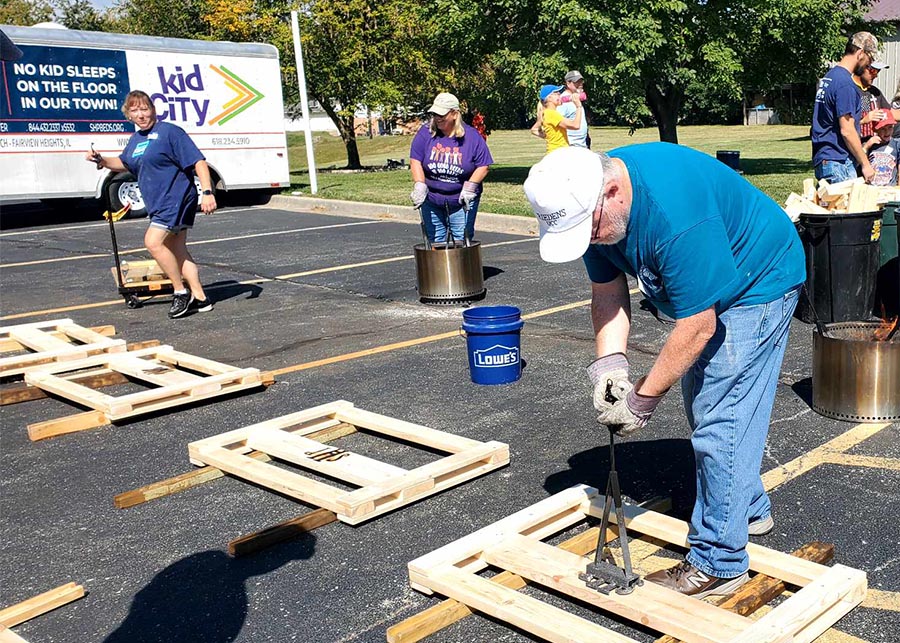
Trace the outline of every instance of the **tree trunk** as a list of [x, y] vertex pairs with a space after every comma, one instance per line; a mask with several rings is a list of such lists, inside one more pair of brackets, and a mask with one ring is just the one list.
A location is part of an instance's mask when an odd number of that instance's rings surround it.
[[337, 114], [331, 102], [323, 97], [316, 95], [316, 99], [337, 128], [347, 151], [347, 169], [362, 169], [357, 145], [353, 113], [349, 117], [343, 118]]
[[682, 89], [669, 85], [662, 89], [652, 80], [645, 83], [645, 95], [647, 103], [657, 123], [660, 141], [677, 144], [677, 123], [683, 95]]

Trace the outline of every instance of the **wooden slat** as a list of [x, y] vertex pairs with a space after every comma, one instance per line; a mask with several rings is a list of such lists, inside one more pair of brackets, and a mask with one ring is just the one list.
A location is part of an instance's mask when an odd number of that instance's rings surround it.
[[434, 590], [465, 603], [482, 612], [507, 622], [514, 623], [521, 628], [553, 643], [635, 643], [634, 639], [617, 633], [536, 599], [483, 578], [448, 566], [434, 571], [428, 579]]
[[82, 360], [91, 355], [102, 353], [111, 353], [122, 352], [126, 350], [124, 340], [107, 338], [102, 341], [91, 344], [74, 345], [62, 342], [65, 347], [22, 355], [14, 355], [0, 359], [0, 377], [7, 377], [24, 373], [31, 369], [56, 362], [67, 364]]
[[370, 485], [400, 477], [408, 472], [404, 469], [352, 452], [343, 450], [339, 453], [333, 453], [334, 460], [320, 459], [312, 456], [317, 454], [323, 456], [335, 451], [334, 448], [303, 436], [293, 435], [278, 429], [255, 430], [247, 439], [247, 446], [304, 468], [318, 472], [359, 486]]
[[111, 404], [114, 399], [113, 397], [86, 387], [73, 381], [68, 381], [52, 374], [41, 371], [26, 372], [26, 382], [48, 392], [57, 394], [74, 402], [108, 414]]
[[252, 533], [231, 541], [228, 545], [228, 553], [235, 557], [239, 557], [255, 553], [279, 543], [296, 538], [317, 528], [336, 521], [337, 517], [334, 512], [324, 509], [317, 509], [301, 516], [293, 518], [260, 531]]
[[746, 629], [749, 623], [746, 618], [726, 611], [704, 602], [652, 583], [645, 583], [626, 596], [613, 592], [607, 595], [587, 587], [579, 577], [591, 559], [567, 552], [547, 544], [519, 535], [510, 535], [503, 542], [486, 550], [481, 557], [490, 564], [508, 570], [542, 585], [664, 633], [670, 633], [689, 643], [723, 643], [732, 639]]
[[343, 492], [331, 486], [276, 467], [272, 465], [256, 461], [220, 448], [201, 448], [198, 454], [200, 460], [236, 476], [264, 486], [299, 500], [334, 511], [342, 509], [339, 499]]
[[[8, 337], [0, 337], [0, 353], [5, 352], [18, 351], [26, 349], [20, 343]], [[115, 334], [115, 327], [112, 325], [102, 325], [89, 328], [89, 330], [95, 333], [101, 337], [109, 337]], [[68, 336], [58, 330], [48, 330], [44, 332], [60, 339], [64, 339]]]
[[117, 356], [113, 368], [124, 375], [159, 386], [164, 386], [181, 383], [198, 382], [203, 380], [202, 376], [179, 370], [156, 361], [149, 361], [144, 359], [131, 357], [127, 353]]
[[[740, 636], [733, 639], [731, 643], [762, 643], [786, 641], [792, 641], [795, 633], [804, 632], [804, 640], [812, 640], [833, 624], [843, 614], [862, 602], [866, 593], [867, 580], [864, 572], [838, 564], [830, 568], [815, 580], [804, 587], [788, 600], [777, 606], [758, 620]], [[819, 617], [828, 612], [830, 617], [824, 621]], [[817, 625], [812, 631], [808, 629], [812, 621]], [[831, 610], [836, 607], [836, 613]]]
[[71, 582], [6, 608], [0, 611], [0, 624], [7, 627], [12, 627], [85, 596], [84, 587]]
[[35, 351], [50, 351], [63, 349], [70, 349], [74, 347], [72, 343], [50, 333], [46, 333], [38, 329], [32, 328], [12, 329], [9, 334], [10, 339], [14, 340], [26, 348]]
[[106, 339], [107, 335], [98, 331], [93, 328], [84, 327], [74, 323], [70, 324], [61, 324], [58, 330], [67, 337], [71, 338], [86, 344], [99, 342]]
[[0, 625], [0, 643], [28, 643], [28, 641], [4, 626]]
[[[730, 596], [721, 598], [713, 603], [721, 609], [745, 616], [750, 615], [780, 595], [787, 589], [787, 585], [781, 580], [762, 574], [757, 574]], [[824, 564], [833, 559], [834, 545], [815, 541], [805, 545], [794, 551], [791, 555]], [[654, 643], [679, 643], [680, 639], [666, 635], [657, 639]]]
[[[116, 353], [102, 353], [80, 360], [76, 360], [59, 363], [48, 364], [40, 368], [40, 373], [57, 374], [79, 370], [83, 370], [95, 367], [108, 367], [110, 360], [115, 359]], [[160, 345], [129, 352], [131, 357], [143, 357], [151, 355], [156, 355], [167, 351], [171, 351], [173, 347], [166, 345]]]
[[359, 428], [387, 435], [414, 443], [423, 445], [447, 452], [454, 453], [478, 446], [481, 442], [460, 436], [450, 434], [423, 426], [356, 408], [336, 412], [335, 418], [355, 425]]
[[[474, 613], [469, 606], [454, 599], [450, 598], [388, 628], [386, 635], [388, 643], [414, 643]], [[586, 555], [595, 551], [598, 543], [600, 532], [599, 528], [593, 527], [569, 538], [558, 545], [561, 549], [580, 555]], [[493, 576], [489, 580], [515, 590], [521, 589], [528, 584], [527, 580], [509, 571], [503, 571]], [[641, 505], [656, 511], [668, 511], [671, 507], [671, 499], [654, 498]], [[618, 534], [608, 529], [605, 541], [616, 538]]]
[[44, 329], [50, 328], [55, 330], [61, 325], [70, 324], [74, 321], [68, 318], [51, 320], [14, 325], [10, 326], [0, 327], [0, 336], [8, 336], [11, 331], [17, 329], [29, 328]]
[[100, 411], [93, 410], [65, 417], [31, 424], [27, 425], [27, 432], [30, 440], [36, 441], [69, 433], [96, 428], [110, 424], [110, 420], [106, 414]]
[[235, 367], [227, 364], [174, 350], [158, 357], [159, 360], [210, 375], [219, 375], [229, 373], [234, 371]]
[[[802, 587], [822, 575], [827, 568], [814, 562], [801, 559], [788, 554], [760, 546], [754, 543], [749, 543], [746, 548], [750, 558], [750, 569], [777, 578]], [[651, 536], [682, 547], [687, 547], [688, 523], [631, 505], [625, 505], [626, 524], [628, 529]], [[603, 512], [603, 497], [593, 499], [587, 508], [589, 514], [600, 519]], [[615, 523], [614, 512], [609, 519]]]

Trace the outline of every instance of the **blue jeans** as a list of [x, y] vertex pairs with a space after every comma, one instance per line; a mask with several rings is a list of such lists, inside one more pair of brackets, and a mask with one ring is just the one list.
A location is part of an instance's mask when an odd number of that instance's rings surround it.
[[453, 239], [462, 243], [464, 235], [471, 240], [474, 236], [474, 224], [480, 200], [480, 195], [471, 202], [468, 214], [460, 203], [455, 206], [449, 205], [438, 205], [426, 200], [421, 207], [422, 218], [429, 241], [433, 243], [444, 243], [447, 239], [447, 224], [448, 220]]
[[857, 178], [857, 173], [854, 161], [850, 157], [844, 161], [824, 160], [815, 166], [814, 173], [816, 179], [826, 179], [831, 183]]
[[686, 560], [707, 574], [721, 578], [738, 577], [749, 569], [749, 558], [745, 550], [748, 540], [748, 523], [771, 515], [771, 505], [760, 478], [760, 469], [780, 370], [786, 346], [791, 319], [798, 300], [799, 287], [766, 304], [731, 308], [719, 316], [715, 333], [696, 363], [682, 378], [682, 389], [687, 417], [693, 430], [692, 443], [695, 457], [697, 496], [691, 519], [688, 540], [691, 547]]

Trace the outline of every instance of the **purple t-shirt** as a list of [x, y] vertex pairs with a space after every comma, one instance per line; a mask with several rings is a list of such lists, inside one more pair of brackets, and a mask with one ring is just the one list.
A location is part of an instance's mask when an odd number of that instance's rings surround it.
[[457, 205], [463, 183], [471, 177], [476, 168], [493, 164], [493, 159], [485, 141], [476, 130], [467, 124], [463, 124], [464, 132], [463, 137], [432, 136], [429, 128], [426, 123], [419, 130], [412, 141], [409, 159], [421, 162], [429, 192], [428, 201], [436, 205]]

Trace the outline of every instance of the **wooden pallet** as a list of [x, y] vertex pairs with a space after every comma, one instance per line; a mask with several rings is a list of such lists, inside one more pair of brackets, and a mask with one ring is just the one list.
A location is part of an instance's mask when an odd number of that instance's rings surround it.
[[109, 338], [115, 331], [113, 326], [105, 326], [98, 329], [86, 328], [75, 323], [69, 318], [49, 321], [0, 327], [0, 352], [9, 352], [18, 351], [19, 354], [0, 357], [0, 380], [16, 377], [21, 378], [29, 369], [46, 364], [79, 360], [102, 353], [124, 352], [126, 348], [125, 340]]
[[[497, 442], [481, 442], [355, 408], [351, 402], [337, 401], [194, 442], [189, 444], [189, 456], [194, 465], [210, 465], [228, 473], [336, 513], [339, 520], [349, 524], [356, 524], [509, 464], [508, 445]], [[409, 471], [356, 453], [325, 445], [308, 437], [317, 427], [308, 425], [326, 419], [353, 425], [357, 430], [389, 437], [453, 454]], [[254, 450], [359, 487], [351, 492], [275, 466], [250, 455]]]
[[[94, 410], [86, 413], [29, 425], [29, 437], [34, 440], [95, 427], [140, 415], [167, 409], [264, 385], [270, 382], [256, 368], [240, 368], [173, 350], [172, 346], [162, 345], [129, 352], [96, 355], [85, 359], [43, 366], [25, 373], [26, 383]], [[74, 372], [98, 368], [110, 370], [132, 379], [147, 383], [155, 387], [148, 390], [116, 397], [93, 389], [67, 377]]]
[[120, 284], [116, 267], [112, 267], [111, 271], [114, 279], [119, 286], [125, 288], [137, 288], [152, 291], [162, 290], [171, 286], [171, 282], [154, 259], [121, 261], [122, 277], [124, 283]]
[[19, 643], [25, 640], [7, 628], [12, 627], [81, 598], [85, 595], [84, 587], [71, 582], [1, 610], [0, 611], [0, 643]]
[[[633, 643], [633, 639], [477, 574], [489, 566], [504, 570], [564, 595], [690, 643], [796, 643], [812, 641], [863, 600], [868, 585], [865, 572], [840, 565], [829, 567], [750, 543], [748, 549], [751, 570], [802, 588], [756, 621], [711, 604], [647, 582], [628, 595], [604, 594], [590, 589], [577, 577], [591, 559], [547, 544], [542, 541], [588, 518], [602, 516], [604, 497], [594, 489], [580, 484], [408, 563], [412, 587], [426, 593], [439, 592], [481, 612], [507, 622], [548, 641], [564, 641]], [[663, 541], [678, 547], [687, 547], [688, 523], [628, 504], [625, 511], [629, 533]]]

